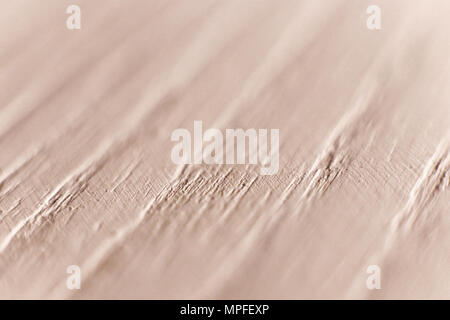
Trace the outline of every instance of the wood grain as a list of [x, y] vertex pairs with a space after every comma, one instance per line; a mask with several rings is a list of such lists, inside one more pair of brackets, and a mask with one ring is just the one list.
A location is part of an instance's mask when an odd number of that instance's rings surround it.
[[[158, 298], [245, 298], [249, 299], [348, 298], [367, 299], [390, 298], [450, 298], [450, 82], [449, 1], [393, 0], [174, 1], [170, 0], [127, 1], [0, 0], [0, 298]], [[280, 128], [280, 171], [274, 176], [261, 176], [257, 168], [250, 165], [174, 165], [170, 158], [172, 131], [180, 127], [192, 130], [193, 120], [201, 120], [207, 128]], [[382, 30], [373, 31], [366, 29], [366, 8], [375, 1], [382, 9]], [[82, 29], [67, 30], [65, 8], [75, 2], [82, 8]], [[374, 264], [382, 269], [382, 290], [366, 289], [367, 267]], [[83, 285], [79, 291], [66, 288], [68, 265], [80, 265]]]

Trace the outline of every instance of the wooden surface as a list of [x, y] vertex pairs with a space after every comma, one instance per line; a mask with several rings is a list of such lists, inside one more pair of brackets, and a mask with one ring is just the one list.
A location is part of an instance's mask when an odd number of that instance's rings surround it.
[[[326, 0], [130, 1], [0, 0], [0, 298], [282, 298], [450, 298], [450, 134], [450, 80], [449, 1]], [[280, 128], [280, 169], [277, 175], [263, 177], [253, 165], [174, 165], [171, 160], [171, 133], [178, 128], [193, 129], [193, 120], [201, 120], [207, 128]], [[382, 29], [374, 32], [366, 28], [366, 9], [373, 1], [382, 8]], [[65, 9], [72, 3], [81, 6], [82, 29], [67, 30]], [[69, 290], [66, 285], [68, 265], [79, 265], [82, 273], [81, 290]], [[367, 290], [368, 265], [381, 267], [381, 290]]]

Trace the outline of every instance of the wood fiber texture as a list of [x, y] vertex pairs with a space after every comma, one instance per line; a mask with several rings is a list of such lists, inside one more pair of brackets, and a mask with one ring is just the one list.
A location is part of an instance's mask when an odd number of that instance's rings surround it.
[[[206, 298], [264, 299], [335, 298], [379, 299], [390, 298], [450, 298], [450, 25], [448, 0], [322, 0], [132, 1], [0, 0], [0, 298], [90, 299], [99, 298], [201, 299]], [[178, 128], [192, 129], [194, 120], [202, 120], [205, 128], [280, 128], [280, 168], [276, 175], [262, 176], [254, 165], [175, 165], [171, 160], [171, 133]], [[66, 9], [71, 3], [81, 6], [82, 29], [66, 29]], [[382, 30], [368, 30], [366, 7], [376, 3], [382, 10]], [[69, 290], [66, 285], [68, 265], [78, 265], [82, 273], [81, 290]], [[373, 264], [381, 268], [381, 290], [368, 290], [366, 269]]]

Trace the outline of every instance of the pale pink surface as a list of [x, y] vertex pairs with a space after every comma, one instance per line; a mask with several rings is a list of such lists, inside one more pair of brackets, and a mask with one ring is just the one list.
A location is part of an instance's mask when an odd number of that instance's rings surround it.
[[[65, 10], [72, 0], [0, 0], [0, 298], [362, 298], [450, 298], [450, 134], [450, 31], [449, 0], [381, 1], [333, 0], [121, 1], [76, 1], [82, 10], [82, 30], [67, 31]], [[273, 176], [261, 176], [254, 166], [176, 166], [170, 161], [171, 132], [178, 127], [192, 129], [193, 120], [202, 120], [207, 128], [280, 128], [280, 172]], [[373, 3], [382, 8], [382, 31], [371, 31], [366, 28], [366, 8]], [[66, 288], [66, 267], [75, 264], [82, 269], [82, 290], [71, 291]], [[366, 289], [366, 266], [378, 264], [382, 271], [382, 290]]]

